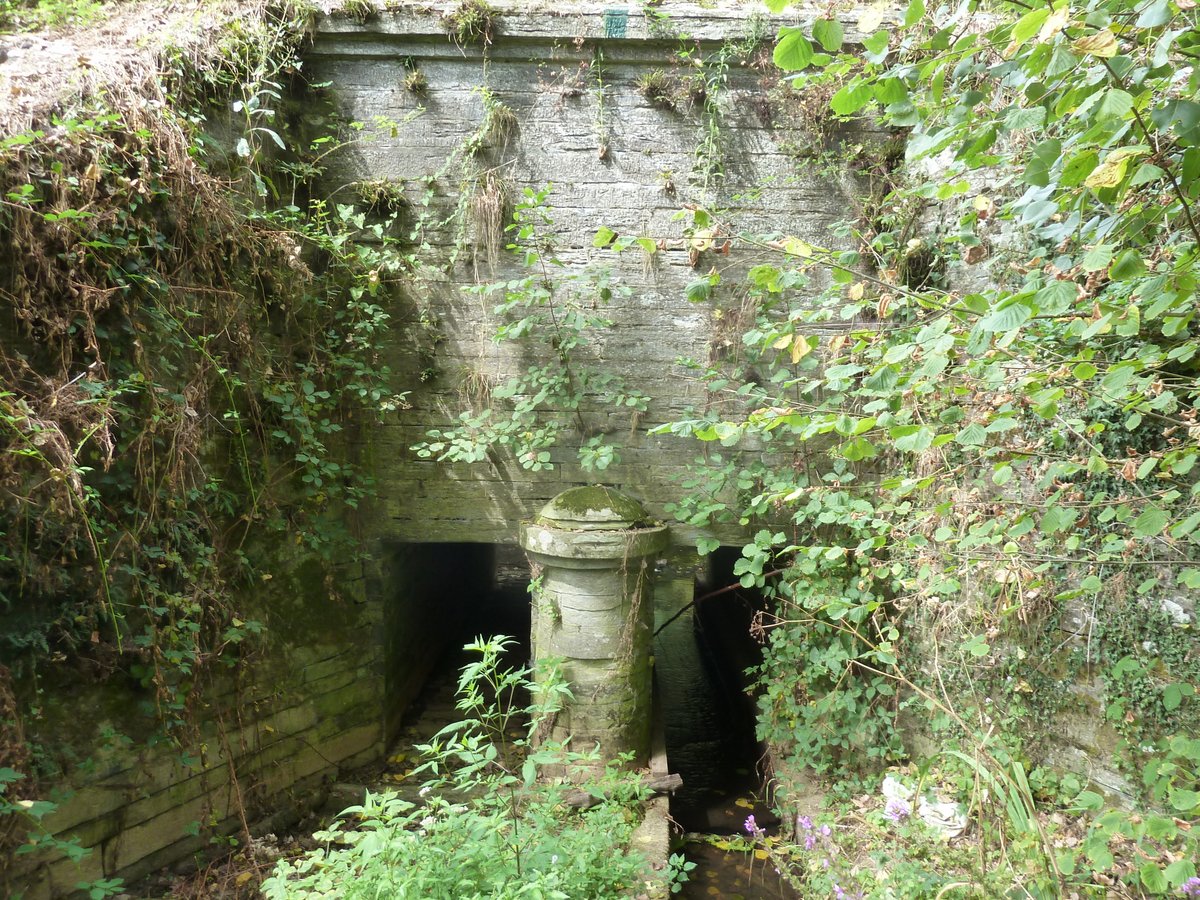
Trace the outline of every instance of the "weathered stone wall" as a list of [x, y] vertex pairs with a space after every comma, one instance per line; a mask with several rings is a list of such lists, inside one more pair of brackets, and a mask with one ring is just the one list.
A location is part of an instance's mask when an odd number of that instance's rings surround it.
[[48, 833], [74, 839], [93, 852], [76, 863], [61, 854], [22, 856], [1, 883], [29, 899], [67, 895], [79, 882], [120, 875], [128, 881], [211, 848], [213, 837], [239, 835], [245, 823], [256, 833], [290, 826], [307, 811], [323, 804], [325, 785], [380, 757], [448, 642], [461, 638], [457, 629], [471, 601], [491, 591], [493, 547], [484, 544], [384, 546], [376, 559], [327, 567], [297, 548], [282, 555], [252, 606], [264, 626], [265, 640], [234, 674], [207, 683], [179, 741], [146, 746], [154, 724], [152, 693], [122, 679], [83, 687], [75, 680], [47, 686], [35, 736], [43, 746], [65, 748], [54, 761], [62, 771], [54, 780], [59, 809], [43, 821]]
[[176, 739], [146, 745], [155, 718], [152, 692], [121, 680], [85, 686], [74, 680], [44, 687], [44, 703], [31, 729], [42, 746], [58, 748], [55, 796], [60, 808], [41, 822], [48, 833], [74, 839], [93, 852], [77, 863], [60, 854], [18, 857], [6, 887], [28, 899], [67, 895], [79, 883], [119, 874], [129, 880], [207, 849], [213, 837], [239, 832], [243, 822], [298, 814], [320, 797], [315, 788], [325, 779], [378, 757], [383, 748], [384, 677], [381, 602], [368, 599], [368, 573], [360, 563], [327, 569], [298, 554], [264, 585], [255, 605], [268, 637], [235, 676], [216, 674], [184, 717], [190, 722]]
[[[485, 169], [504, 178], [511, 196], [552, 183], [551, 201], [557, 256], [574, 272], [589, 264], [606, 266], [630, 294], [615, 297], [606, 313], [616, 324], [596, 341], [594, 360], [655, 400], [644, 416], [585, 409], [586, 426], [624, 445], [621, 462], [600, 473], [583, 473], [574, 462], [579, 436], [570, 434], [556, 453], [553, 471], [528, 472], [502, 452], [472, 466], [421, 460], [410, 449], [431, 427], [444, 425], [468, 405], [462, 384], [469, 373], [499, 384], [522, 365], [519, 343], [493, 344], [493, 299], [469, 291], [477, 282], [511, 279], [526, 274], [513, 253], [494, 260], [470, 245], [446, 274], [418, 282], [394, 311], [395, 339], [388, 359], [413, 405], [371, 436], [377, 448], [382, 533], [394, 539], [514, 542], [516, 524], [564, 488], [596, 481], [612, 485], [643, 501], [658, 517], [679, 487], [672, 482], [704, 449], [676, 438], [648, 436], [646, 430], [716, 401], [678, 360], [708, 361], [722, 339], [720, 316], [739, 300], [731, 287], [714, 303], [688, 303], [686, 285], [716, 265], [726, 285], [738, 285], [748, 267], [764, 260], [762, 250], [735, 238], [727, 255], [707, 251], [692, 259], [678, 214], [687, 203], [702, 200], [727, 209], [739, 230], [785, 233], [830, 246], [830, 227], [855, 209], [856, 186], [844, 171], [818, 171], [812, 160], [796, 161], [796, 150], [815, 143], [795, 102], [769, 94], [779, 75], [770, 64], [771, 41], [779, 22], [749, 8], [707, 9], [681, 4], [613, 10], [585, 2], [546, 9], [501, 5], [491, 45], [451, 42], [444, 16], [455, 4], [402, 5], [364, 23], [344, 18], [322, 20], [307, 61], [309, 79], [325, 83], [338, 109], [349, 120], [370, 123], [380, 117], [400, 123], [393, 131], [385, 125], [341, 155], [331, 184], [349, 203], [354, 182], [389, 178], [405, 186], [407, 222], [452, 220], [431, 235], [429, 259], [451, 258], [457, 233], [473, 243], [477, 236], [468, 201], [464, 220], [453, 220], [462, 193], [474, 194]], [[759, 51], [730, 59], [724, 86], [714, 98], [720, 111], [715, 133], [708, 130], [702, 105], [684, 98], [666, 109], [639, 93], [637, 79], [659, 69], [673, 85], [701, 72], [696, 62], [712, 64], [725, 39], [761, 37]], [[485, 119], [485, 90], [516, 113], [516, 128], [476, 158], [460, 152]], [[653, 257], [592, 248], [601, 226], [663, 242]], [[437, 317], [436, 347], [419, 319], [418, 306]], [[840, 134], [839, 142], [881, 141], [882, 135], [863, 131]], [[708, 161], [721, 165], [724, 177], [701, 183], [700, 172]], [[424, 90], [410, 90], [405, 80], [415, 71], [423, 76]], [[676, 527], [674, 540], [688, 544], [695, 535]], [[722, 536], [740, 545], [742, 536], [733, 528]], [[432, 205], [421, 203], [431, 185]]]

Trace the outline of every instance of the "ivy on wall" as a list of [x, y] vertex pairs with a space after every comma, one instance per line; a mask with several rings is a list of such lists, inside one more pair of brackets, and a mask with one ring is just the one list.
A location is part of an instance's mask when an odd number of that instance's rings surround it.
[[352, 515], [369, 493], [369, 480], [347, 453], [342, 433], [403, 403], [377, 353], [389, 317], [385, 300], [406, 264], [393, 237], [396, 209], [372, 217], [343, 197], [320, 197], [311, 189], [332, 149], [371, 134], [325, 122], [300, 124], [291, 96], [307, 90], [298, 55], [310, 20], [307, 8], [286, 4], [236, 12], [206, 33], [205, 47], [166, 45], [157, 53], [161, 75], [128, 94], [89, 95], [0, 140], [0, 288], [7, 304], [0, 348], [0, 694], [4, 701], [1, 823], [6, 844], [74, 849], [36, 826], [53, 806], [41, 800], [47, 783], [61, 782], [60, 748], [38, 744], [46, 711], [36, 692], [114, 679], [140, 686], [141, 715], [122, 719], [136, 738], [188, 751], [203, 690], [251, 660], [270, 612], [250, 603], [285, 555], [295, 552], [344, 563], [360, 552]]

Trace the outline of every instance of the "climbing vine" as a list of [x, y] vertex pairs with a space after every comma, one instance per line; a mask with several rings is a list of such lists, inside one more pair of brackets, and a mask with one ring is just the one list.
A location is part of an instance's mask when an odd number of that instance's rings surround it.
[[[1192, 718], [1196, 692], [1192, 630], [1198, 532], [1194, 468], [1200, 450], [1193, 319], [1200, 237], [1193, 211], [1200, 189], [1194, 52], [1198, 34], [1190, 2], [1001, 5], [986, 16], [972, 4], [931, 8], [916, 0], [896, 19], [874, 7], [860, 14], [861, 45], [849, 46], [842, 21], [826, 12], [807, 27], [783, 27], [773, 55], [797, 92], [823, 92], [835, 120], [867, 115], [908, 131], [904, 178], [891, 178], [880, 206], [899, 213], [847, 227], [850, 246], [826, 247], [785, 235], [738, 234], [735, 240], [776, 256], [749, 273], [752, 323], [739, 337], [750, 380], [724, 366], [696, 364], [713, 402], [661, 430], [737, 450], [761, 449], [765, 463], [735, 460], [704, 479], [736, 490], [691, 494], [676, 514], [693, 525], [729, 520], [767, 525], [747, 547], [734, 574], [778, 600], [761, 677], [762, 734], [804, 765], [831, 772], [861, 771], [863, 745], [886, 761], [903, 750], [888, 738], [907, 706], [945, 727], [947, 770], [971, 760], [966, 773], [1005, 800], [1002, 828], [1030, 862], [1020, 881], [1033, 896], [1058, 896], [1068, 886], [1122, 883], [1151, 895], [1178, 889], [1195, 876], [1192, 827], [1200, 813]], [[1033, 679], [1061, 674], [1064, 650], [1074, 671], [1101, 669], [1109, 719], [1130, 738], [1121, 761], [1147, 790], [1151, 819], [1112, 813], [1099, 817], [1081, 847], [1063, 849], [1043, 826], [1026, 777], [1030, 749], [1021, 725]], [[1082, 609], [1085, 632], [1077, 641], [1031, 641], [1037, 623], [1059, 623], [1064, 609]], [[693, 228], [738, 230], [717, 211], [697, 210]], [[688, 294], [705, 301], [724, 289], [714, 269]], [[1086, 790], [1067, 800], [1078, 810], [1103, 807], [1102, 796]], [[805, 288], [830, 280], [813, 303]], [[970, 276], [991, 255], [988, 278]], [[1122, 853], [1111, 840], [1119, 833], [1130, 842]]]
[[551, 188], [527, 189], [514, 208], [509, 249], [520, 255], [529, 274], [506, 282], [484, 282], [473, 290], [483, 298], [493, 298], [492, 314], [498, 319], [493, 338], [498, 342], [518, 342], [529, 348], [534, 363], [487, 392], [489, 402], [459, 414], [457, 425], [427, 431], [428, 439], [413, 446], [418, 456], [451, 462], [480, 462], [497, 449], [510, 451], [522, 467], [533, 472], [553, 468], [552, 451], [569, 434], [576, 443], [578, 463], [587, 471], [602, 471], [619, 458], [617, 443], [589, 422], [589, 409], [613, 408], [628, 413], [636, 425], [636, 416], [647, 408], [648, 398], [616, 375], [588, 362], [589, 346], [597, 331], [612, 324], [601, 312], [616, 295], [628, 293], [628, 287], [612, 280], [604, 269], [570, 272], [555, 254], [552, 220], [547, 203]]
[[0, 286], [10, 312], [0, 344], [0, 696], [15, 698], [4, 728], [4, 823], [5, 843], [46, 843], [28, 817], [44, 815], [38, 778], [59, 775], [60, 748], [37, 743], [46, 711], [33, 699], [42, 686], [126, 679], [142, 686], [145, 729], [129, 719], [136, 738], [188, 749], [202, 692], [250, 660], [271, 613], [248, 601], [280, 561], [262, 537], [275, 534], [326, 560], [352, 558], [358, 551], [351, 515], [369, 493], [369, 483], [346, 450], [342, 432], [403, 403], [377, 353], [389, 317], [383, 300], [407, 264], [394, 239], [396, 211], [367, 220], [364, 209], [314, 196], [311, 187], [332, 147], [363, 138], [360, 130], [327, 130], [309, 140], [288, 129], [292, 95], [306, 90], [297, 54], [307, 28], [308, 11], [284, 4], [212, 30], [205, 52], [168, 46], [159, 55], [164, 75], [141, 86], [137, 96], [89, 96], [0, 141], [0, 251], [4, 256]]

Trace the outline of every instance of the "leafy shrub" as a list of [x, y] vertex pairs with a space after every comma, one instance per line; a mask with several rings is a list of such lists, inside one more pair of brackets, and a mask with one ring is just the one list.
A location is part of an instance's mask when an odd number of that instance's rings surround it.
[[[467, 718], [444, 729], [421, 749], [426, 762], [418, 769], [433, 776], [420, 790], [420, 803], [402, 799], [393, 792], [367, 796], [363, 804], [343, 811], [341, 820], [314, 836], [326, 845], [296, 861], [282, 861], [262, 888], [269, 900], [324, 897], [469, 898], [603, 898], [625, 896], [639, 880], [645, 861], [626, 850], [641, 796], [636, 780], [614, 763], [601, 771], [597, 753], [579, 754], [553, 742], [534, 742], [534, 736], [558, 710], [570, 691], [553, 666], [532, 672], [501, 667], [501, 656], [512, 641], [495, 637], [467, 645], [481, 658], [463, 669], [457, 707]], [[566, 793], [581, 789], [600, 801], [581, 813], [565, 806]], [[541, 779], [551, 772], [567, 772], [584, 779], [582, 786]], [[506, 743], [505, 734], [522, 718], [528, 718], [523, 737]], [[513, 702], [527, 692], [532, 702], [522, 710]]]

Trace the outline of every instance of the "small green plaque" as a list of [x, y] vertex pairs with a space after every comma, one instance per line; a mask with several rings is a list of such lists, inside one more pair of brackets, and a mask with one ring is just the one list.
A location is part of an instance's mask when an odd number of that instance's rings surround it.
[[624, 38], [626, 34], [628, 15], [627, 9], [607, 9], [603, 15], [605, 38]]

